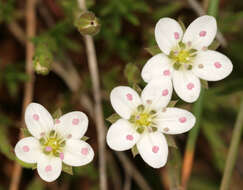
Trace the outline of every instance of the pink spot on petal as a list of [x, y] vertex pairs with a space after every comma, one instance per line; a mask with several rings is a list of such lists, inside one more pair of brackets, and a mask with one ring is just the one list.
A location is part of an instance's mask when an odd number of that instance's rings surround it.
[[159, 151], [159, 147], [157, 146], [153, 146], [152, 148], [152, 152], [155, 153], [157, 153]]
[[195, 87], [193, 83], [188, 83], [187, 85], [187, 89], [190, 90], [191, 90]]
[[179, 117], [179, 122], [184, 123], [188, 120], [187, 119], [186, 117], [181, 117], [180, 119]]
[[70, 134], [66, 137], [69, 139], [73, 136]]
[[162, 91], [162, 96], [167, 96], [169, 92], [168, 89], [166, 89]]
[[33, 114], [33, 119], [37, 121], [39, 120], [39, 115], [37, 114]]
[[52, 166], [51, 165], [47, 165], [45, 168], [45, 172], [49, 172], [52, 171]]
[[29, 152], [30, 148], [29, 147], [25, 145], [25, 146], [22, 147], [23, 151], [25, 152]]
[[178, 32], [174, 32], [174, 37], [177, 41], [179, 38], [179, 33]]
[[61, 160], [64, 160], [64, 153], [60, 153], [60, 155], [59, 155]]
[[72, 120], [72, 124], [74, 125], [78, 125], [79, 123], [79, 119], [76, 118]]
[[199, 34], [200, 37], [202, 37], [206, 36], [207, 32], [205, 31], [201, 31]]
[[221, 68], [223, 66], [219, 63], [221, 62], [215, 62], [214, 65], [217, 69]]
[[60, 122], [59, 118], [58, 120], [57, 118], [55, 121], [55, 124], [59, 124]]
[[132, 135], [127, 135], [126, 138], [127, 140], [132, 141], [134, 139]]
[[81, 152], [83, 155], [87, 155], [88, 153], [88, 148], [82, 148]]
[[128, 93], [126, 96], [129, 101], [132, 101], [133, 97], [132, 94]]
[[50, 146], [46, 146], [45, 149], [46, 152], [51, 152], [52, 151], [52, 147]]
[[169, 76], [170, 75], [170, 71], [168, 70], [164, 70], [163, 73], [164, 76]]

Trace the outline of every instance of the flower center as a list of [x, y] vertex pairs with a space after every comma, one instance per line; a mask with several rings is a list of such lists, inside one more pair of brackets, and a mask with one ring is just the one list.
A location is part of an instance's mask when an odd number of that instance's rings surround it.
[[59, 134], [54, 130], [51, 130], [48, 134], [44, 135], [39, 141], [42, 147], [42, 149], [45, 154], [52, 155], [58, 157], [59, 157], [62, 152], [65, 145], [65, 139]]
[[169, 58], [172, 60], [173, 66], [175, 70], [183, 69], [191, 70], [193, 66], [193, 59], [195, 58], [197, 51], [198, 50], [190, 48], [190, 45], [187, 45], [182, 42], [179, 42], [177, 47], [170, 51]]
[[154, 124], [154, 122], [153, 122], [156, 116], [156, 111], [152, 110], [146, 109], [145, 108], [143, 105], [139, 105], [135, 111], [131, 116], [129, 120], [133, 125], [136, 131], [141, 134], [142, 133], [147, 129], [149, 132], [152, 131], [156, 131], [157, 129]]

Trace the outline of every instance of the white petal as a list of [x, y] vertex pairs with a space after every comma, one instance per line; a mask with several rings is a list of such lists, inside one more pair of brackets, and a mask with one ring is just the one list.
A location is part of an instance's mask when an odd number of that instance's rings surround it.
[[68, 165], [73, 166], [80, 166], [85, 165], [89, 163], [93, 160], [94, 156], [94, 152], [91, 146], [87, 143], [85, 141], [73, 139], [67, 140], [64, 152], [64, 157], [63, 162]]
[[16, 145], [14, 150], [16, 155], [18, 159], [22, 160], [23, 162], [30, 163], [36, 163], [39, 157], [41, 150], [41, 148], [39, 142], [36, 138], [32, 137], [28, 137], [21, 139]]
[[67, 138], [80, 139], [84, 135], [87, 130], [88, 126], [88, 117], [82, 112], [77, 111], [73, 111], [73, 112], [68, 113], [60, 117], [59, 119], [55, 120], [55, 126], [56, 130], [60, 132], [62, 135], [63, 136]]
[[162, 54], [158, 54], [149, 59], [142, 69], [141, 75], [142, 77], [145, 82], [148, 82], [155, 78], [160, 77], [171, 78], [172, 72], [173, 70], [171, 66], [171, 62], [169, 58], [164, 54], [160, 53]]
[[62, 169], [62, 162], [60, 158], [52, 156], [48, 156], [44, 154], [41, 154], [38, 161], [37, 162], [37, 170], [40, 177], [44, 180], [48, 182], [51, 182], [55, 180], [60, 176]]
[[194, 20], [188, 27], [184, 35], [183, 40], [184, 43], [191, 43], [191, 46], [195, 49], [201, 50], [203, 47], [207, 47], [211, 44], [215, 37], [217, 30], [217, 26], [215, 18], [212, 16], [204, 15]]
[[199, 96], [201, 88], [201, 86], [199, 78], [196, 76], [190, 71], [174, 71], [173, 76], [173, 85], [176, 92], [179, 97], [183, 100], [187, 102], [193, 102], [197, 100]]
[[148, 133], [144, 134], [138, 142], [137, 145], [138, 150], [141, 156], [145, 162], [149, 165], [154, 168], [158, 168], [162, 167], [166, 164], [168, 155], [168, 147], [166, 139], [162, 133], [160, 132], [155, 132], [151, 133]]
[[48, 111], [41, 105], [36, 103], [32, 103], [28, 105], [25, 112], [25, 122], [30, 133], [37, 138], [39, 138], [41, 137], [41, 133], [46, 132], [47, 132], [54, 127], [54, 123], [52, 117]]
[[111, 91], [110, 98], [112, 106], [117, 113], [122, 117], [126, 119], [129, 119], [131, 115], [131, 113], [135, 110], [137, 106], [141, 104], [141, 101], [139, 96], [136, 91], [129, 87], [124, 86], [120, 86], [115, 88]]
[[156, 123], [157, 124], [160, 131], [167, 134], [178, 134], [186, 132], [190, 130], [195, 124], [196, 119], [194, 115], [188, 111], [183, 109], [175, 108], [166, 108], [165, 110], [159, 113], [157, 118]]
[[131, 148], [135, 145], [138, 140], [140, 136], [133, 128], [132, 126], [127, 120], [123, 119], [120, 119], [113, 124], [112, 124], [108, 131], [106, 139], [107, 141], [107, 143], [111, 149], [113, 149], [117, 151], [122, 151], [127, 150]]
[[155, 29], [155, 38], [158, 45], [162, 51], [164, 53], [168, 55], [170, 52], [172, 48], [176, 47], [176, 46], [181, 39], [183, 34], [183, 32], [179, 24], [176, 20], [169, 18], [161, 18], [157, 23]]
[[228, 76], [232, 71], [233, 67], [232, 63], [229, 58], [222, 54], [216, 51], [208, 50], [206, 51], [200, 51], [196, 57], [194, 64], [193, 70], [194, 74], [200, 78], [201, 78], [208, 81], [216, 81], [221, 80]]
[[150, 107], [151, 109], [158, 110], [162, 108], [167, 106], [167, 105], [171, 99], [172, 93], [172, 83], [170, 79], [162, 78], [157, 78], [148, 83], [142, 92], [141, 97], [144, 105], [146, 105]]

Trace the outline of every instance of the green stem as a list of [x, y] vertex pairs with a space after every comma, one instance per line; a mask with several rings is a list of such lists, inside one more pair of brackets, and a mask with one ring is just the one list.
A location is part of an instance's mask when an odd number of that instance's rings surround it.
[[206, 89], [202, 88], [200, 96], [196, 103], [193, 106], [193, 112], [196, 118], [196, 123], [192, 130], [191, 130], [189, 134], [187, 143], [186, 148], [187, 151], [194, 151], [196, 142], [198, 135], [200, 126], [200, 122], [203, 108], [203, 100], [205, 92], [205, 90]]
[[241, 137], [243, 126], [243, 98], [242, 98], [240, 106], [240, 109], [237, 118], [234, 128], [232, 138], [230, 145], [228, 156], [226, 162], [226, 164], [222, 180], [220, 188], [220, 190], [228, 190], [230, 184], [230, 180], [235, 163], [238, 151], [239, 144]]
[[216, 17], [218, 13], [218, 8], [219, 0], [210, 0], [208, 10], [208, 15], [210, 15]]

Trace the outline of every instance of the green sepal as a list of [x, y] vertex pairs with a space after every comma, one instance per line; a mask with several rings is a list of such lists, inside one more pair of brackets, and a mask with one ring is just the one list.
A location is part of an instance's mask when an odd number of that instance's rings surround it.
[[154, 46], [152, 46], [144, 49], [147, 51], [147, 52], [154, 56], [155, 55], [161, 53], [162, 53], [162, 52], [158, 46], [156, 45]]
[[113, 124], [114, 123], [121, 118], [117, 113], [115, 113], [113, 114], [107, 118], [105, 119], [108, 121]]
[[73, 170], [72, 166], [67, 165], [63, 163], [62, 164], [62, 171], [68, 174], [73, 175]]
[[57, 110], [56, 109], [52, 115], [53, 118], [56, 119], [60, 118], [62, 115], [63, 114], [61, 109], [59, 107]]
[[86, 136], [83, 136], [81, 139], [81, 140], [86, 141], [90, 138]]
[[220, 44], [218, 40], [216, 38], [210, 45], [209, 47], [208, 45], [208, 49], [211, 50], [215, 50], [219, 48]]
[[140, 82], [140, 73], [139, 69], [137, 65], [133, 63], [130, 63], [126, 64], [124, 71], [124, 75], [126, 78], [129, 84], [132, 85]]
[[133, 158], [137, 157], [135, 156], [139, 154], [139, 153], [136, 145], [134, 145], [131, 150], [133, 157]]
[[27, 128], [21, 128], [21, 131], [24, 136], [24, 137], [28, 137], [32, 136], [28, 130]]
[[171, 100], [167, 106], [168, 107], [175, 107], [175, 106], [179, 100]]
[[179, 17], [178, 20], [177, 20], [182, 29], [183, 33], [185, 33], [186, 29], [185, 24], [183, 22], [181, 17]]
[[34, 164], [27, 163], [22, 161], [23, 160], [19, 160], [16, 156], [16, 162], [21, 165], [21, 166], [25, 168], [29, 168], [33, 169], [33, 170], [37, 168], [37, 164], [36, 163]]
[[209, 89], [208, 82], [208, 81], [201, 79], [200, 80], [200, 81], [202, 88]]
[[133, 85], [133, 89], [140, 95], [142, 91], [142, 90], [138, 84], [134, 83]]
[[165, 133], [165, 135], [167, 142], [168, 146], [174, 148], [178, 149], [176, 148], [178, 148], [175, 141], [174, 137], [170, 135], [166, 135]]

